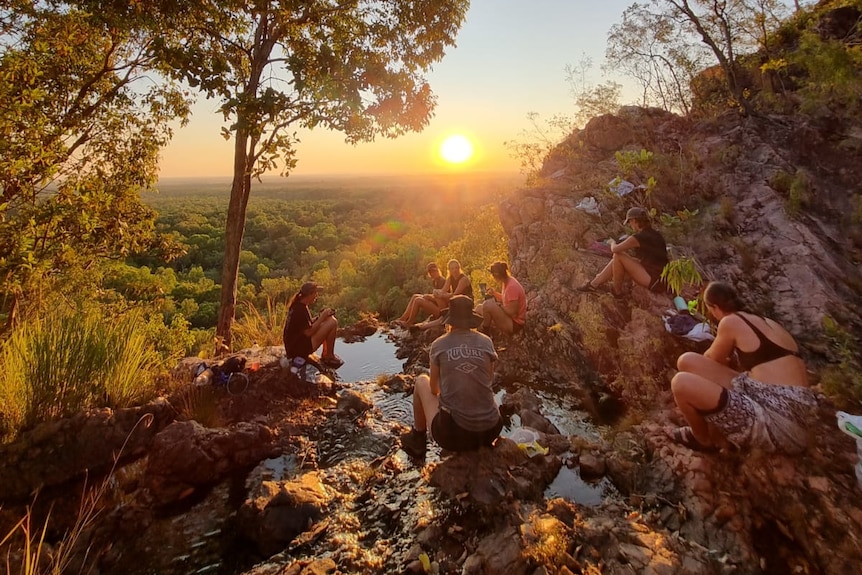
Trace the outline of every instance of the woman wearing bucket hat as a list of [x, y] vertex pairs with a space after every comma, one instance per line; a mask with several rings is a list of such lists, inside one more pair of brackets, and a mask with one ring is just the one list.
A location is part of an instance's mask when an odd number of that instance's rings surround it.
[[[595, 292], [599, 286], [613, 280], [611, 291], [615, 297], [622, 297], [623, 281], [626, 276], [631, 277], [634, 282], [653, 291], [659, 291], [664, 285], [661, 279], [661, 273], [668, 262], [666, 242], [661, 234], [652, 228], [648, 213], [641, 207], [633, 207], [628, 210], [624, 224], [630, 225], [636, 232], [618, 244], [613, 238], [608, 242], [612, 253], [612, 259], [593, 279], [576, 288], [580, 292]], [[637, 258], [626, 252], [637, 248]]]
[[338, 324], [335, 316], [335, 310], [328, 308], [324, 309], [316, 318], [312, 318], [309, 308], [316, 300], [323, 288], [314, 282], [305, 282], [290, 303], [288, 314], [283, 333], [285, 352], [287, 358], [301, 357], [305, 359], [323, 344], [323, 351], [321, 362], [330, 367], [337, 369], [343, 365], [343, 360], [336, 355], [334, 350]]
[[411, 430], [401, 436], [401, 445], [406, 452], [416, 457], [424, 456], [429, 425], [433, 439], [444, 449], [457, 452], [474, 450], [492, 444], [502, 430], [502, 422], [492, 387], [494, 368], [497, 356], [491, 339], [475, 330], [482, 322], [482, 318], [473, 312], [473, 299], [458, 294], [449, 300], [449, 313], [445, 321], [451, 330], [434, 341], [430, 349], [430, 376], [423, 374], [416, 378], [413, 395], [414, 424]]

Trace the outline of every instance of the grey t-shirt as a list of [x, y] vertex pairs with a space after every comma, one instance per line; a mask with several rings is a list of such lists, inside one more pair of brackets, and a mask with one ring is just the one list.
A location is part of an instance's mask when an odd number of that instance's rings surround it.
[[492, 363], [498, 359], [491, 339], [477, 331], [454, 330], [436, 339], [431, 345], [430, 362], [438, 364], [440, 371], [440, 392], [439, 401], [441, 409], [448, 411], [459, 426], [468, 431], [485, 431], [496, 425], [500, 416], [492, 388]]

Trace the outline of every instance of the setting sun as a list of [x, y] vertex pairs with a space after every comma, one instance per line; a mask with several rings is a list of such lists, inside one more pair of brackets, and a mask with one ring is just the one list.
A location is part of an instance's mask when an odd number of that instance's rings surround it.
[[473, 155], [474, 149], [472, 143], [464, 136], [460, 134], [456, 134], [448, 137], [443, 141], [440, 147], [440, 155], [446, 162], [454, 164], [460, 164], [470, 159]]

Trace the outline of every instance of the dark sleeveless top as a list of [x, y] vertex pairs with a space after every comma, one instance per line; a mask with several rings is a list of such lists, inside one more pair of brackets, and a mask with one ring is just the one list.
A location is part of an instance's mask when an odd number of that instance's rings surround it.
[[450, 282], [450, 289], [452, 294], [457, 289], [457, 285], [460, 281], [461, 277], [466, 277], [467, 281], [468, 281], [468, 285], [466, 289], [463, 293], [458, 295], [464, 295], [470, 298], [471, 300], [474, 299], [473, 294], [473, 290], [472, 285], [468, 277], [462, 272], [461, 276], [459, 276], [458, 281], [455, 282], [454, 285]]
[[751, 370], [756, 366], [786, 356], [794, 356], [799, 357], [799, 352], [789, 350], [775, 343], [767, 337], [756, 327], [742, 315], [737, 313], [736, 315], [749, 325], [757, 336], [760, 342], [759, 346], [756, 350], [749, 352], [744, 352], [737, 347], [737, 356], [741, 367], [745, 370]]

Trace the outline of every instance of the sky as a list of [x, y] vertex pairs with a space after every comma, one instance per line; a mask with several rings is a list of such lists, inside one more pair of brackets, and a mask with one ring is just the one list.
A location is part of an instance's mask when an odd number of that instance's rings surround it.
[[[394, 139], [354, 145], [345, 144], [343, 135], [325, 130], [301, 131], [295, 175], [397, 175], [467, 171], [516, 173], [521, 165], [504, 143], [517, 139], [532, 127], [526, 116], [533, 111], [543, 118], [574, 112], [574, 102], [565, 78], [566, 65], [576, 66], [586, 54], [593, 62], [589, 81], [597, 85], [606, 79], [602, 71], [607, 34], [633, 0], [472, 0], [465, 22], [457, 36], [456, 43], [426, 76], [437, 99], [435, 115], [423, 131]], [[232, 174], [232, 142], [221, 138], [222, 117], [216, 112], [219, 102], [198, 98], [190, 124], [176, 128], [172, 143], [162, 152], [160, 177], [220, 177]], [[439, 149], [444, 138], [457, 133], [466, 136], [475, 147], [472, 159], [459, 165], [448, 164], [440, 158]]]

